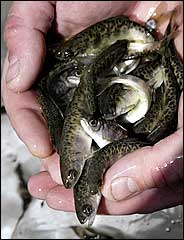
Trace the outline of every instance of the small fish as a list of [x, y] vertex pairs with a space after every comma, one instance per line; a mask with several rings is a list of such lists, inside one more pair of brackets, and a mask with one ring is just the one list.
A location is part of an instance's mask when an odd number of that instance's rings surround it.
[[[166, 30], [165, 35], [169, 35], [175, 27], [173, 26], [176, 25], [175, 20], [176, 17], [178, 13], [179, 8], [175, 8], [174, 10], [166, 12], [163, 12], [164, 6], [164, 2], [162, 2], [159, 6], [155, 13], [154, 13], [146, 23], [146, 27], [151, 31], [153, 31], [164, 21], [169, 17], [170, 19], [170, 21], [168, 25]], [[181, 92], [183, 89], [183, 64], [181, 60], [178, 55], [173, 39], [171, 39], [168, 45], [170, 58], [170, 62], [176, 78], [179, 85]]]
[[[169, 44], [169, 49], [170, 63], [174, 72], [174, 74], [178, 83], [181, 92], [183, 89], [183, 64], [178, 54], [177, 50], [175, 46], [174, 41], [172, 38]], [[176, 9], [174, 9], [172, 14], [171, 17], [170, 23], [169, 23], [165, 34], [170, 34], [175, 26], [176, 25], [175, 20], [176, 15], [177, 17], [178, 10]]]
[[84, 224], [86, 221], [91, 226], [93, 222], [100, 202], [101, 197], [101, 193], [100, 191], [102, 183], [102, 179], [104, 174], [108, 167], [109, 167], [126, 154], [131, 152], [135, 150], [148, 145], [148, 142], [142, 142], [139, 140], [131, 138], [127, 138], [129, 139], [124, 139], [112, 142], [101, 149], [93, 153], [92, 156], [86, 159], [85, 165], [82, 173], [77, 183], [74, 187], [74, 197], [76, 213], [80, 223]]
[[127, 138], [128, 137], [127, 130], [113, 120], [109, 121], [103, 120], [105, 119], [93, 120], [93, 119], [88, 122], [85, 118], [81, 119], [81, 125], [86, 133], [95, 141], [100, 148], [104, 147], [106, 145], [115, 140], [119, 140], [123, 138]]
[[49, 93], [49, 94], [54, 100], [58, 106], [62, 111], [64, 115], [67, 107], [70, 101], [71, 101], [75, 90], [79, 84], [81, 75], [83, 70], [83, 66], [69, 66], [63, 70], [60, 64], [57, 66], [49, 73], [49, 76], [47, 82], [47, 89]]
[[[104, 117], [105, 119], [112, 119], [120, 115], [125, 114], [125, 120], [128, 122], [133, 123], [144, 117], [148, 110], [151, 104], [151, 97], [152, 95], [151, 90], [148, 84], [147, 84], [141, 79], [137, 77], [130, 75], [121, 75], [120, 77], [116, 77], [109, 79], [105, 79], [105, 82], [107, 82], [107, 87], [106, 88], [113, 85], [114, 84], [121, 84], [126, 87], [130, 89], [132, 89], [132, 91], [127, 91], [124, 96], [124, 91], [122, 91], [122, 96], [119, 97], [118, 101], [115, 102], [116, 105], [114, 114], [110, 116], [110, 114], [106, 114]], [[103, 83], [103, 85], [106, 85], [106, 84]], [[104, 87], [103, 92], [105, 89]], [[108, 115], [108, 118], [106, 116]]]
[[[162, 72], [163, 82], [160, 88], [156, 92], [157, 94], [156, 101], [153, 106], [145, 117], [145, 118], [139, 121], [134, 125], [133, 130], [136, 134], [146, 134], [149, 141], [153, 143], [156, 142], [172, 133], [176, 130], [177, 124], [177, 114], [179, 99], [180, 92], [176, 77], [173, 71], [170, 60], [170, 53], [167, 49], [169, 42], [165, 47], [161, 53], [161, 58], [162, 66], [161, 70]], [[168, 34], [168, 28], [167, 28], [165, 34]], [[171, 19], [169, 25], [171, 24]]]
[[[67, 68], [63, 69], [60, 63], [53, 65], [47, 66], [47, 62], [44, 64], [46, 65], [44, 69], [46, 69], [39, 78], [34, 87], [38, 95], [38, 100], [42, 108], [43, 114], [48, 126], [51, 139], [53, 145], [58, 154], [59, 152], [60, 144], [60, 140], [62, 132], [64, 121], [65, 115], [65, 111], [69, 102], [70, 102], [73, 94], [73, 90], [79, 83], [80, 79], [78, 75], [75, 74], [79, 71], [79, 67], [68, 66]], [[75, 82], [72, 78], [76, 76]], [[70, 72], [68, 71], [70, 68]]]
[[[148, 136], [147, 139], [152, 142], [154, 142], [158, 141], [162, 138], [167, 136], [174, 132], [177, 128], [179, 97], [181, 93], [182, 86], [181, 83], [180, 79], [181, 81], [182, 71], [181, 74], [177, 74], [177, 71], [175, 67], [172, 67], [175, 65], [171, 59], [171, 55], [169, 50], [165, 48], [165, 51], [162, 56], [162, 64], [163, 64], [166, 77], [164, 83], [165, 90], [163, 95], [164, 101], [163, 107], [160, 116], [158, 120], [157, 125]], [[172, 24], [173, 19], [175, 12], [174, 10], [172, 15], [170, 21], [166, 30], [165, 35], [170, 34], [171, 33], [173, 28], [177, 28], [177, 26]], [[179, 57], [175, 55], [174, 55], [173, 59], [174, 59], [175, 63], [177, 63], [176, 57], [177, 59]], [[183, 82], [183, 78], [182, 76], [182, 80]]]
[[93, 57], [98, 55], [102, 52], [108, 47], [113, 44], [118, 40], [122, 40], [133, 41], [141, 43], [154, 42], [155, 38], [149, 30], [143, 26], [135, 22], [130, 20], [127, 16], [117, 16], [102, 21], [94, 24], [87, 28], [82, 31], [63, 43], [57, 44], [61, 47], [55, 47], [56, 51], [53, 55], [57, 58], [62, 61], [73, 61], [73, 60], [77, 61], [83, 58], [88, 57]]
[[[98, 91], [102, 88], [103, 90], [98, 94], [97, 95], [99, 110], [104, 119], [109, 120], [107, 121], [112, 120], [116, 118], [118, 116], [126, 113], [132, 109], [136, 106], [139, 100], [139, 96], [135, 90], [122, 84], [118, 83], [113, 84], [113, 85], [108, 87], [108, 83], [103, 84], [103, 79], [99, 82], [103, 85], [100, 87], [98, 87]], [[109, 81], [111, 81], [113, 77], [111, 77]], [[105, 79], [104, 79], [106, 83], [106, 81], [109, 78]], [[105, 87], [102, 86], [104, 85]]]
[[71, 227], [76, 234], [76, 235], [80, 237], [80, 239], [127, 239], [127, 236], [120, 230], [116, 228], [109, 226], [100, 225], [100, 226], [94, 228], [90, 227], [75, 226], [71, 226]]
[[163, 67], [164, 83], [157, 91], [157, 98], [150, 112], [145, 117], [145, 119], [139, 121], [134, 125], [133, 129], [135, 133], [144, 133], [148, 134], [147, 139], [152, 142], [156, 142], [172, 133], [172, 132], [176, 130], [177, 124], [177, 114], [179, 99], [179, 94], [180, 94], [176, 79], [172, 71], [168, 57], [163, 56]]
[[135, 58], [137, 59], [133, 59], [122, 61], [116, 65], [113, 69], [113, 70], [119, 77], [122, 74], [127, 74], [134, 70], [135, 68], [136, 70], [136, 68], [140, 62], [140, 58]]
[[135, 69], [131, 72], [131, 75], [136, 76], [142, 79], [153, 89], [153, 88], [156, 89], [160, 87], [163, 82], [163, 66], [162, 64], [160, 55], [156, 54], [158, 55], [155, 55], [155, 59], [151, 61], [152, 60], [148, 60], [141, 64]]
[[[79, 145], [78, 142], [80, 142], [80, 135], [85, 133], [81, 126], [80, 121], [82, 117], [89, 119], [94, 117], [96, 113], [97, 114], [95, 98], [95, 83], [98, 78], [102, 77], [115, 66], [118, 60], [126, 53], [127, 49], [127, 41], [123, 40], [122, 41], [118, 41], [109, 47], [102, 53], [96, 57], [95, 61], [86, 68], [83, 73], [81, 77], [80, 82], [73, 95], [72, 101], [69, 104], [67, 110], [67, 114], [65, 119], [61, 138], [60, 157], [61, 175], [63, 183], [66, 188], [72, 188], [76, 183], [81, 174], [84, 164], [85, 159], [89, 152], [90, 141], [88, 139], [86, 148], [84, 148], [85, 144], [84, 142]], [[87, 134], [85, 138], [90, 138]]]
[[43, 115], [48, 125], [50, 135], [52, 143], [57, 153], [59, 153], [60, 143], [60, 139], [62, 132], [64, 121], [64, 117], [62, 111], [59, 109], [54, 101], [51, 96], [49, 96], [48, 92], [43, 89], [39, 88], [37, 88], [38, 98], [38, 100], [41, 105], [43, 113]]

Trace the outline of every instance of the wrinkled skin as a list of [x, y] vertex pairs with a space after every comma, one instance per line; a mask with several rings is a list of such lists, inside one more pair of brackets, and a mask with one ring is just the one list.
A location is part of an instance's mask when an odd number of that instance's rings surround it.
[[[45, 199], [50, 207], [60, 210], [69, 211], [74, 211], [73, 194], [71, 190], [68, 190], [63, 187], [60, 178], [58, 156], [53, 151], [45, 122], [42, 117], [40, 107], [36, 99], [35, 94], [30, 88], [35, 80], [42, 66], [44, 59], [45, 49], [44, 36], [50, 27], [54, 17], [54, 8], [56, 4], [56, 15], [55, 24], [57, 31], [67, 37], [71, 36], [85, 28], [90, 24], [112, 16], [121, 14], [132, 15], [137, 19], [144, 22], [148, 17], [148, 12], [151, 7], [157, 6], [160, 2], [113, 2], [109, 1], [105, 2], [64, 2], [40, 2], [36, 5], [28, 2], [16, 2], [11, 10], [5, 29], [5, 38], [9, 51], [9, 55], [6, 60], [3, 69], [2, 82], [3, 100], [11, 122], [17, 133], [32, 153], [42, 159], [42, 165], [41, 172], [30, 178], [28, 186], [30, 192], [35, 198]], [[178, 205], [182, 203], [182, 189], [180, 183], [175, 186], [171, 182], [179, 182], [182, 177], [182, 158], [178, 158], [174, 161], [176, 157], [183, 155], [182, 149], [183, 145], [182, 139], [183, 135], [183, 122], [182, 115], [183, 109], [181, 96], [180, 102], [178, 126], [178, 131], [160, 142], [153, 147], [147, 147], [127, 155], [120, 160], [109, 169], [105, 176], [102, 192], [104, 196], [102, 200], [99, 212], [107, 214], [121, 214], [146, 213], [169, 207]], [[115, 198], [111, 190], [110, 184], [114, 176], [121, 173], [125, 177], [135, 177], [140, 193], [128, 199], [124, 199], [123, 194], [126, 189], [124, 188], [119, 189], [119, 196]], [[19, 57], [20, 74], [14, 74], [16, 81], [6, 84], [6, 79], [11, 78], [10, 74], [15, 67], [15, 56]], [[177, 37], [175, 41], [178, 52], [182, 55], [182, 31]], [[164, 169], [166, 171], [152, 171], [158, 166], [160, 166], [173, 161], [175, 163]], [[173, 2], [168, 3], [168, 10], [172, 9], [182, 2]], [[12, 67], [9, 74], [7, 74], [8, 65], [12, 59]], [[180, 14], [178, 18], [181, 24], [182, 17]], [[28, 4], [32, 5], [31, 11]], [[160, 29], [163, 33], [164, 26]], [[21, 95], [16, 93], [21, 91]], [[38, 188], [42, 189], [41, 193]], [[165, 183], [163, 179], [167, 179]]]

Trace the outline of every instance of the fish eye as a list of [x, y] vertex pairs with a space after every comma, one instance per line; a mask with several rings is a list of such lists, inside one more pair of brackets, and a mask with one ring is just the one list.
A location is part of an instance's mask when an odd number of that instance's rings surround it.
[[83, 204], [82, 211], [86, 216], [90, 216], [93, 211], [93, 209], [91, 205], [87, 204], [85, 204], [84, 206]]
[[71, 169], [70, 171], [69, 169], [68, 175], [66, 180], [66, 184], [69, 189], [70, 187], [75, 179], [76, 179], [77, 175], [77, 171], [75, 169]]
[[101, 123], [100, 121], [95, 119], [91, 119], [89, 122], [89, 124], [94, 131], [99, 131], [99, 129], [100, 129], [102, 124]]
[[155, 30], [157, 26], [156, 21], [153, 19], [149, 19], [146, 23], [146, 27], [150, 30]]
[[73, 56], [73, 55], [72, 51], [68, 49], [64, 51], [64, 57], [68, 57], [66, 58], [71, 57]]
[[91, 119], [89, 122], [90, 126], [92, 127], [96, 127], [98, 125], [98, 121], [95, 119]]
[[75, 75], [76, 75], [78, 78], [81, 74], [79, 70], [77, 70]]

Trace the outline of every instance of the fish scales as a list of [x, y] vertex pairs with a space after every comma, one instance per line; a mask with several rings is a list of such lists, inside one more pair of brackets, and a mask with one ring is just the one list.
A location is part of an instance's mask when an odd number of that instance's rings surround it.
[[77, 183], [74, 187], [74, 197], [75, 203], [76, 213], [80, 222], [84, 223], [89, 220], [91, 225], [92, 223], [91, 217], [93, 219], [95, 215], [98, 208], [100, 193], [100, 189], [102, 184], [102, 180], [105, 170], [126, 154], [149, 144], [146, 142], [142, 142], [136, 139], [128, 139], [124, 139], [117, 141], [115, 141], [107, 145], [103, 148], [95, 152], [91, 157], [86, 160], [84, 168], [82, 173]]
[[[80, 134], [84, 131], [83, 130], [80, 124], [80, 120], [84, 115], [88, 119], [92, 118], [96, 113], [96, 105], [94, 95], [94, 83], [96, 78], [102, 76], [114, 66], [117, 62], [119, 58], [123, 56], [127, 49], [127, 41], [123, 40], [122, 41], [118, 41], [106, 49], [103, 53], [98, 56], [95, 60], [89, 67], [85, 69], [83, 74], [82, 74], [80, 82], [74, 93], [72, 100], [69, 104], [66, 117], [64, 123], [61, 139], [60, 164], [61, 168], [61, 174], [63, 182], [66, 188], [70, 188], [74, 186], [78, 179], [82, 171], [85, 157], [83, 157], [84, 152], [79, 149], [75, 149], [76, 141], [80, 138]], [[81, 154], [80, 159], [78, 159], [79, 153]], [[74, 149], [77, 151], [75, 153]]]
[[150, 42], [148, 43], [155, 41], [155, 39], [151, 32], [143, 26], [135, 22], [130, 20], [127, 16], [117, 16], [102, 21], [95, 24], [87, 28], [73, 37], [68, 40], [63, 44], [61, 44], [60, 50], [59, 47], [55, 53], [55, 57], [56, 57], [64, 62], [64, 57], [68, 61], [69, 58], [71, 60], [78, 57], [84, 57], [88, 56], [97, 55], [101, 53], [104, 49], [108, 47], [114, 43], [118, 40], [122, 40], [125, 39], [130, 40], [139, 41], [143, 43]]

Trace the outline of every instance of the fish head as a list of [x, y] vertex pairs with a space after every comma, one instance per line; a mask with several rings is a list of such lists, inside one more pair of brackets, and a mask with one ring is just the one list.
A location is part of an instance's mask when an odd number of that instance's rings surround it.
[[[83, 167], [84, 165], [84, 163], [83, 159], [78, 159], [76, 158], [75, 162], [74, 160], [72, 164], [72, 165], [68, 167], [68, 166], [65, 167], [63, 163], [62, 166], [63, 164], [62, 168], [61, 175], [63, 183], [66, 189], [67, 188], [72, 188], [77, 182], [82, 172]], [[75, 156], [77, 157], [77, 155]]]
[[92, 139], [91, 137], [87, 135], [80, 125], [79, 125], [75, 135], [72, 142], [69, 146], [66, 143], [65, 147], [63, 144], [62, 146], [60, 154], [61, 171], [61, 175], [63, 183], [66, 188], [72, 188], [77, 182], [82, 172], [84, 166], [85, 160], [89, 155], [91, 153], [91, 149]]
[[86, 224], [89, 226], [91, 226], [93, 223], [97, 212], [101, 197], [101, 193], [99, 191], [98, 193], [94, 195], [90, 194], [90, 193], [86, 195], [86, 197], [82, 200], [78, 198], [75, 198], [76, 213], [79, 221], [82, 224]]
[[77, 183], [74, 187], [74, 198], [76, 214], [79, 221], [82, 224], [88, 223], [88, 225], [92, 225], [93, 222], [100, 202], [101, 196], [101, 195], [100, 191], [95, 194], [96, 195], [91, 194], [90, 189], [90, 183], [87, 181], [89, 173], [91, 167], [91, 163], [93, 160], [93, 158], [90, 158], [86, 160], [85, 165], [83, 169], [83, 171]]

